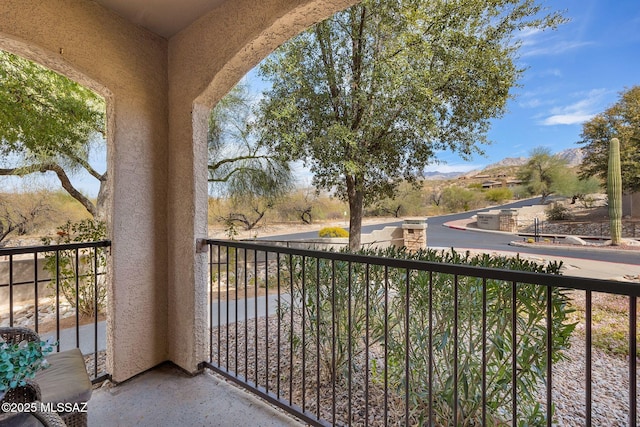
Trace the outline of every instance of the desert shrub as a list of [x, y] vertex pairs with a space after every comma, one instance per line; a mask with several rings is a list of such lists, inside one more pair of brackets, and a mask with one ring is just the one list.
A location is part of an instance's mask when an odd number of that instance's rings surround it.
[[[44, 269], [49, 272], [51, 279], [50, 285], [55, 289], [58, 285], [62, 293], [72, 307], [76, 308], [81, 316], [94, 316], [98, 312], [102, 312], [106, 303], [106, 277], [104, 273], [107, 263], [107, 248], [85, 248], [77, 250], [62, 250], [57, 252], [50, 252], [45, 255]], [[106, 226], [104, 222], [91, 219], [87, 219], [73, 223], [69, 221], [59, 228], [56, 238], [43, 238], [43, 244], [62, 244], [99, 241], [106, 239]], [[94, 264], [94, 257], [98, 259]]]
[[460, 212], [469, 210], [479, 206], [480, 194], [476, 192], [457, 186], [446, 187], [442, 192], [442, 205], [451, 212]]
[[545, 211], [546, 216], [547, 220], [552, 221], [569, 220], [571, 217], [570, 210], [563, 205], [558, 203], [554, 203], [548, 207]]
[[369, 300], [370, 314], [383, 306], [383, 293], [375, 290], [382, 284], [383, 267], [370, 266], [368, 272], [363, 264], [294, 256], [284, 268], [291, 281], [292, 303], [285, 304], [285, 308], [281, 314], [285, 318], [291, 314], [304, 321], [305, 337], [301, 336], [300, 330], [289, 330], [297, 350], [306, 349], [309, 344], [318, 345], [320, 371], [325, 382], [333, 378], [337, 381], [344, 379], [350, 366], [349, 354], [352, 360], [366, 350], [364, 338], [367, 318], [366, 304]]
[[[399, 388], [407, 381], [404, 366], [408, 351], [411, 370], [409, 381], [410, 393], [410, 411], [416, 424], [426, 420], [430, 401], [427, 388], [423, 386], [429, 383], [429, 369], [432, 368], [433, 402], [437, 423], [449, 425], [453, 418], [454, 381], [458, 386], [458, 426], [480, 425], [482, 420], [482, 353], [483, 279], [438, 273], [411, 272], [408, 302], [406, 272], [400, 271], [391, 283], [390, 292], [398, 296], [391, 300], [387, 322], [393, 326], [388, 330], [389, 374], [392, 384]], [[488, 279], [484, 285], [486, 290], [487, 418], [499, 424], [508, 422], [512, 387], [518, 387], [518, 415], [525, 425], [541, 425], [544, 417], [534, 396], [537, 385], [544, 382], [547, 350], [546, 321], [547, 287], [519, 283], [516, 288], [509, 282]], [[414, 255], [402, 252], [393, 255], [428, 261], [555, 274], [560, 274], [561, 263], [552, 263], [542, 266], [520, 258], [497, 257], [484, 254], [472, 257], [468, 254], [427, 250]], [[554, 288], [551, 299], [553, 340], [552, 361], [561, 359], [561, 350], [568, 348], [570, 335], [576, 325], [568, 321], [568, 299], [562, 290]], [[516, 384], [511, 383], [510, 359], [514, 344], [512, 338], [511, 315], [515, 311], [517, 317]], [[430, 303], [432, 308], [432, 345], [430, 348], [426, 332], [430, 327], [429, 309]], [[458, 377], [454, 378], [454, 352], [457, 352]], [[514, 290], [518, 294], [515, 308], [510, 304]], [[405, 342], [407, 323], [410, 346], [408, 350]], [[454, 315], [454, 302], [457, 291], [457, 319]], [[410, 321], [406, 323], [407, 307], [409, 311]], [[457, 343], [452, 339], [457, 333]]]
[[[421, 425], [427, 422], [429, 405], [432, 400], [436, 425], [452, 425], [455, 383], [458, 391], [458, 426], [480, 425], [482, 420], [483, 344], [486, 351], [486, 418], [494, 425], [509, 424], [512, 388], [517, 386], [518, 416], [522, 425], [542, 425], [545, 415], [535, 397], [536, 388], [545, 381], [547, 354], [546, 318], [547, 314], [547, 287], [486, 279], [371, 265], [366, 266], [357, 262], [292, 256], [283, 271], [290, 282], [291, 300], [279, 314], [285, 318], [295, 315], [302, 327], [288, 328], [289, 339], [297, 347], [293, 354], [308, 353], [307, 363], [315, 363], [314, 354], [318, 355], [323, 380], [343, 384], [347, 373], [362, 370], [362, 354], [367, 352], [379, 353], [386, 343], [387, 365], [379, 358], [370, 359], [372, 382], [380, 384], [386, 381], [392, 404], [408, 404], [412, 424]], [[358, 254], [546, 273], [559, 275], [562, 263], [549, 263], [545, 267], [520, 258], [497, 257], [486, 254], [473, 255], [430, 250], [413, 253], [392, 248], [384, 250], [365, 250]], [[553, 288], [551, 292], [552, 334], [551, 361], [561, 360], [561, 351], [569, 347], [569, 338], [575, 325], [568, 321], [568, 298], [561, 289]], [[511, 356], [514, 346], [517, 366], [516, 384], [512, 384]], [[516, 343], [513, 343], [512, 316], [516, 313]], [[486, 316], [486, 343], [482, 334], [483, 312]], [[406, 382], [409, 386], [409, 402], [403, 399]], [[458, 376], [454, 378], [454, 360], [458, 360]], [[432, 384], [433, 392], [430, 399], [427, 384]], [[407, 363], [410, 367], [410, 378], [405, 377]], [[517, 294], [516, 305], [512, 306], [513, 292]]]
[[349, 232], [341, 227], [325, 227], [320, 229], [318, 233], [319, 237], [324, 238], [334, 238], [349, 237]]
[[473, 190], [483, 190], [482, 183], [471, 183], [467, 185], [467, 188]]
[[485, 199], [492, 202], [499, 203], [509, 200], [513, 198], [513, 193], [511, 189], [504, 187], [499, 188], [495, 188], [487, 190], [484, 194]]

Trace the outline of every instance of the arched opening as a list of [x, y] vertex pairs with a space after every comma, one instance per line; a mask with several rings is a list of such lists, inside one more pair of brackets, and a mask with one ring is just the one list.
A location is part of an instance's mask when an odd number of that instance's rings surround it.
[[110, 300], [107, 295], [110, 291], [108, 227], [109, 193], [110, 184], [107, 162], [107, 118], [109, 91], [45, 52], [7, 38], [0, 38], [0, 50], [2, 131], [0, 145], [4, 155], [0, 167], [0, 242], [4, 256], [0, 268], [0, 326], [25, 327], [56, 343], [57, 352], [79, 348], [91, 370], [90, 375], [95, 378], [108, 374], [104, 363], [106, 350], [106, 316]]

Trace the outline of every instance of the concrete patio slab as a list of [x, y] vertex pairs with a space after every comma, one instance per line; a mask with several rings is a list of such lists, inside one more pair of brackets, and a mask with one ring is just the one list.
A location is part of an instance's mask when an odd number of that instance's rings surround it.
[[110, 427], [149, 426], [253, 426], [268, 427], [301, 426], [304, 425], [254, 396], [229, 384], [224, 380], [207, 371], [192, 378], [172, 365], [166, 364], [153, 369], [116, 386], [109, 383], [94, 391], [90, 401], [88, 418], [90, 426]]

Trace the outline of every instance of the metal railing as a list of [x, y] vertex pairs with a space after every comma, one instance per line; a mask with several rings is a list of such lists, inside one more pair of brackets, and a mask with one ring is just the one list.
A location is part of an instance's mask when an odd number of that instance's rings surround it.
[[[571, 235], [583, 237], [602, 238], [608, 239], [610, 235], [610, 224], [609, 220], [601, 220], [579, 221], [572, 220], [556, 221], [550, 221], [536, 218], [532, 220], [517, 219], [517, 224], [519, 233], [524, 233], [554, 235]], [[622, 225], [622, 236], [625, 238], [636, 238], [640, 237], [640, 221], [633, 219], [626, 219]]]
[[84, 355], [92, 382], [100, 382], [108, 376], [104, 369], [105, 339], [105, 325], [100, 312], [106, 302], [106, 274], [105, 269], [110, 245], [109, 241], [91, 242], [27, 247], [0, 248], [0, 326], [18, 326], [27, 327], [37, 332], [43, 338], [50, 338], [56, 341], [55, 352], [78, 347]]
[[[593, 386], [593, 373], [602, 367], [592, 359], [601, 352], [594, 348], [593, 297], [607, 294], [626, 301], [626, 355], [617, 359], [627, 366], [613, 393], [624, 408], [626, 425], [637, 425], [637, 299], [640, 295], [639, 284], [404, 259], [316, 251], [221, 240], [208, 240], [211, 287], [209, 301], [211, 334], [210, 357], [203, 365], [312, 425], [416, 425], [554, 425], [562, 415], [557, 400], [563, 386], [561, 376], [582, 377], [582, 395], [571, 396], [573, 401], [582, 403], [581, 409], [569, 416], [586, 425], [601, 424], [601, 407], [594, 415], [593, 404], [610, 392]], [[585, 361], [581, 372], [560, 373], [562, 360], [570, 349]], [[584, 297], [584, 315], [572, 314], [575, 300]]]

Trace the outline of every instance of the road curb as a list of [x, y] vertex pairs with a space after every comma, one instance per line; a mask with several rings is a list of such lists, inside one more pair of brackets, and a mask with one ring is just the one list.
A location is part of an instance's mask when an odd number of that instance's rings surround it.
[[[565, 245], [537, 243], [534, 245], [526, 242], [514, 241], [509, 242], [509, 246], [532, 248], [546, 248], [565, 249], [571, 251], [588, 251], [610, 253], [615, 253], [636, 255], [640, 258], [640, 251], [596, 247], [588, 245], [581, 246], [573, 245]], [[442, 224], [446, 227], [457, 230], [487, 233], [509, 235], [516, 237], [522, 235], [496, 230], [487, 230], [467, 227], [454, 224], [452, 222]], [[557, 235], [558, 238], [565, 238], [567, 235]]]
[[542, 244], [538, 243], [532, 244], [525, 242], [513, 241], [509, 243], [509, 246], [519, 247], [534, 248], [538, 247], [545, 248], [554, 248], [572, 251], [590, 251], [594, 252], [615, 253], [625, 254], [636, 255], [640, 258], [640, 251], [605, 248], [597, 247], [586, 245], [585, 246], [579, 245], [569, 245], [547, 244]]

